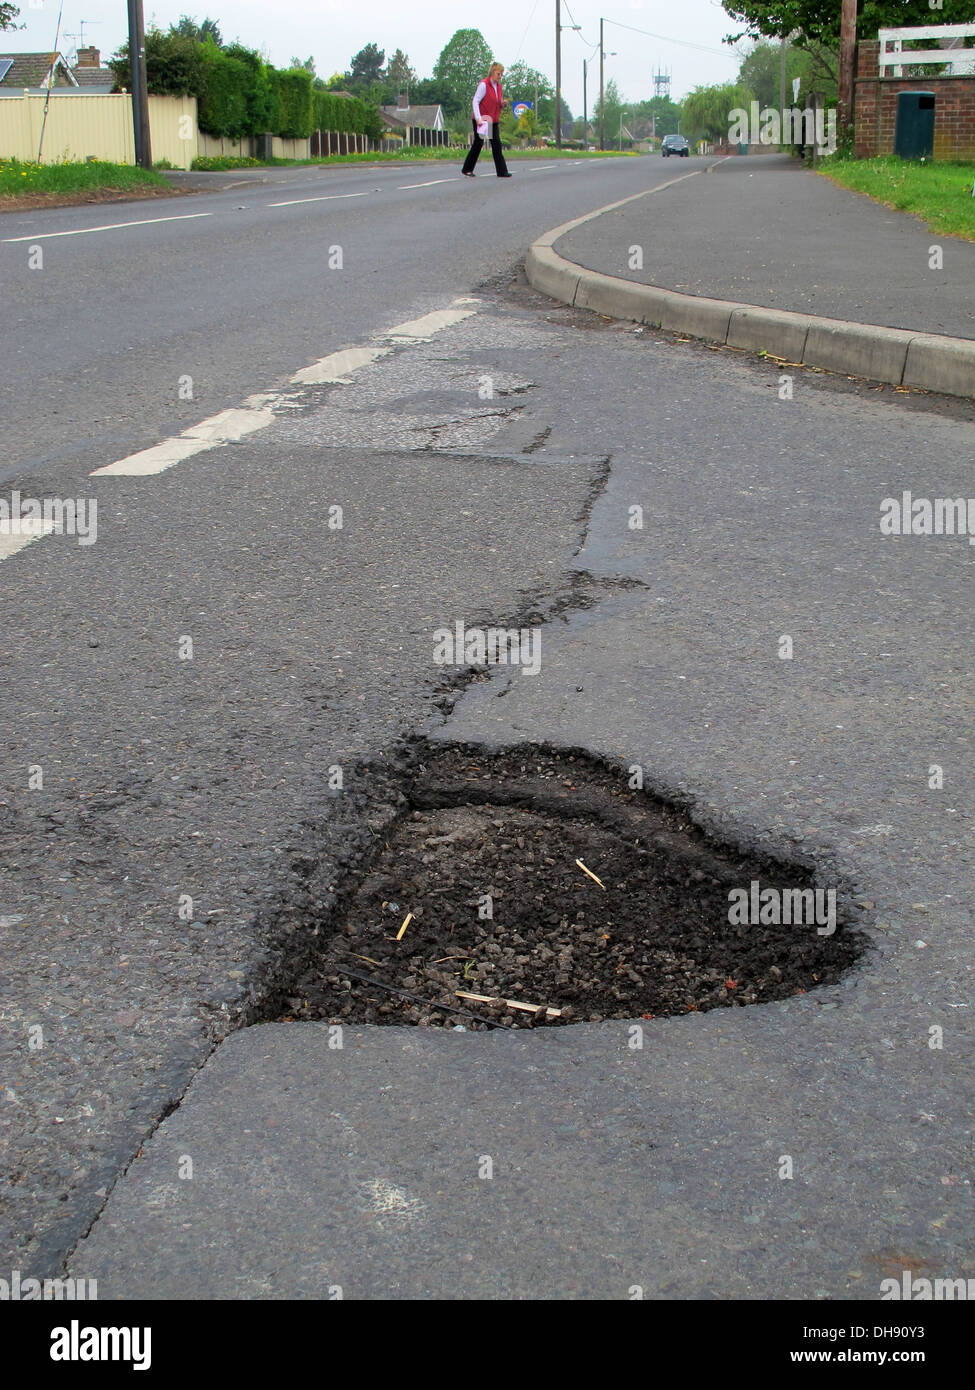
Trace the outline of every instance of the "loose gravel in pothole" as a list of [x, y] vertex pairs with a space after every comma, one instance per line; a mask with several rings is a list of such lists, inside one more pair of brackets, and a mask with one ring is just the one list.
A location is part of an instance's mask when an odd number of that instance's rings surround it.
[[491, 759], [451, 748], [433, 756], [410, 790], [411, 809], [386, 834], [372, 863], [360, 868], [349, 886], [339, 924], [321, 925], [321, 952], [277, 1000], [276, 1016], [337, 1022], [455, 1027], [521, 1027], [669, 1015], [781, 999], [834, 981], [859, 956], [863, 942], [842, 924], [833, 935], [819, 935], [816, 925], [734, 924], [729, 920], [729, 894], [758, 882], [761, 889], [808, 890], [814, 886], [809, 870], [745, 856], [712, 843], [679, 811], [628, 787], [626, 772], [536, 749]]

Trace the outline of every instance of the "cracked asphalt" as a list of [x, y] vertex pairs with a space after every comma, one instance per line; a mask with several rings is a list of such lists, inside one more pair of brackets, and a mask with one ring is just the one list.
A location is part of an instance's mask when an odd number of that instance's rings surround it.
[[[96, 546], [52, 536], [3, 561], [0, 931], [4, 948], [1, 1261], [28, 1271], [96, 1276], [101, 1298], [327, 1297], [478, 1298], [721, 1298], [877, 1298], [883, 1276], [971, 1274], [972, 814], [970, 586], [975, 556], [963, 537], [882, 537], [880, 500], [909, 487], [918, 497], [964, 494], [974, 433], [966, 408], [849, 389], [797, 372], [793, 400], [779, 399], [779, 368], [557, 307], [531, 292], [510, 266], [450, 287], [481, 299], [473, 317], [359, 371], [351, 385], [298, 391], [257, 439], [200, 454], [155, 479], [87, 479], [100, 504]], [[335, 1052], [326, 1024], [249, 1024], [341, 886], [343, 871], [403, 808], [403, 772], [423, 753], [419, 737], [504, 749], [542, 742], [590, 751], [611, 769], [642, 764], [648, 788], [682, 799], [703, 827], [734, 845], [804, 857], [853, 901], [871, 949], [840, 984], [779, 1004], [644, 1022], [642, 1049], [620, 1023], [510, 1036], [353, 1028]], [[467, 680], [432, 663], [435, 627], [517, 619], [544, 624], [540, 675]], [[27, 767], [40, 765], [44, 790], [28, 790]], [[779, 659], [781, 635], [793, 636], [794, 659]]]

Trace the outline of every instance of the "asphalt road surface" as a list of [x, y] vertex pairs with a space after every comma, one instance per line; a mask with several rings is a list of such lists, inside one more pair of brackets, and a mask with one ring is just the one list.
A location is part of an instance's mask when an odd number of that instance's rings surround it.
[[[331, 1282], [358, 1296], [588, 1296], [877, 1298], [880, 1279], [904, 1268], [965, 1277], [970, 1259], [972, 665], [968, 635], [973, 552], [964, 537], [882, 537], [883, 497], [964, 495], [975, 436], [969, 407], [911, 400], [797, 371], [784, 394], [781, 367], [573, 312], [529, 292], [517, 266], [534, 234], [695, 166], [626, 161], [517, 168], [513, 181], [468, 183], [443, 166], [292, 172], [150, 210], [183, 220], [55, 237], [150, 215], [142, 205], [4, 217], [0, 253], [13, 354], [4, 365], [4, 489], [98, 502], [96, 543], [56, 532], [0, 554], [4, 620], [0, 644], [0, 943], [4, 965], [0, 1264], [48, 1275], [64, 1265], [102, 1281], [103, 1297], [317, 1296]], [[326, 910], [344, 869], [402, 808], [399, 773], [417, 733], [504, 747], [547, 741], [646, 769], [647, 786], [690, 799], [696, 818], [731, 842], [807, 855], [863, 923], [872, 947], [843, 982], [781, 1004], [649, 1022], [639, 1055], [613, 1023], [501, 1038], [377, 1030], [348, 1044], [336, 1079], [319, 1024], [234, 1029], [280, 975], [297, 935]], [[543, 669], [462, 683], [432, 661], [434, 629], [517, 618], [543, 624]], [[469, 1182], [468, 1159], [495, 1144], [502, 1183]], [[173, 1166], [185, 1152], [198, 1156], [195, 1182], [178, 1183]]]

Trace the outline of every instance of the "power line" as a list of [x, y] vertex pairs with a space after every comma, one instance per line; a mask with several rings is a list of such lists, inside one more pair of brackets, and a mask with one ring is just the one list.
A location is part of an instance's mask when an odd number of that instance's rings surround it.
[[566, 12], [571, 22], [570, 27], [577, 33], [580, 41], [594, 52], [599, 46], [598, 40], [594, 43], [589, 43], [583, 36], [581, 30], [581, 26], [577, 25], [573, 15], [569, 9], [567, 2], [563, 0]]
[[531, 13], [516, 54], [515, 61], [520, 57], [528, 32], [530, 28], [539, 4], [539, 0], [535, 0]]
[[721, 56], [726, 56], [728, 49], [718, 49], [681, 40], [636, 28], [607, 18], [605, 22], [657, 40]]

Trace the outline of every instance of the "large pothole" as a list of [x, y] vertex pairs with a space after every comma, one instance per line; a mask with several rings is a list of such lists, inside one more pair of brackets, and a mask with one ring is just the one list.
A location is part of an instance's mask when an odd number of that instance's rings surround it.
[[692, 824], [686, 813], [631, 787], [632, 771], [534, 747], [487, 758], [462, 747], [431, 751], [407, 789], [408, 808], [344, 886], [337, 920], [316, 924], [320, 945], [276, 999], [269, 1016], [336, 1022], [454, 1027], [522, 1027], [670, 1015], [777, 1000], [831, 983], [861, 954], [863, 939], [843, 924], [836, 889], [814, 881], [809, 868], [715, 844]]

